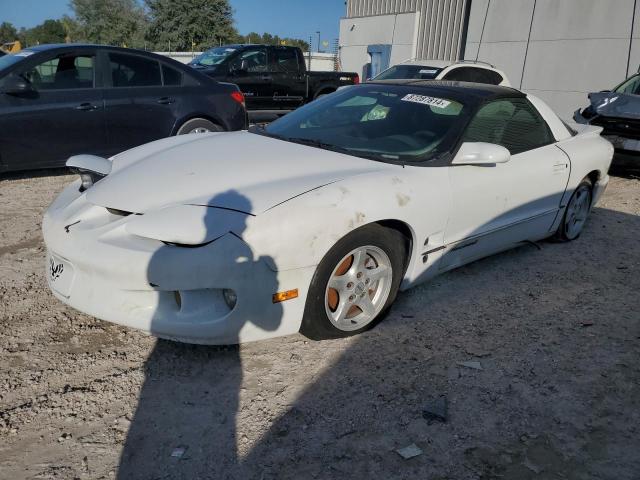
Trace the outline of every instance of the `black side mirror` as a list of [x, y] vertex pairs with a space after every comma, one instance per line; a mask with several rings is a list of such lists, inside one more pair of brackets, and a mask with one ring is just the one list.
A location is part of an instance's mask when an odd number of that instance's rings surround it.
[[0, 91], [7, 94], [13, 95], [17, 95], [30, 93], [34, 91], [34, 90], [30, 82], [20, 76], [15, 74], [11, 74], [5, 78], [0, 87]]

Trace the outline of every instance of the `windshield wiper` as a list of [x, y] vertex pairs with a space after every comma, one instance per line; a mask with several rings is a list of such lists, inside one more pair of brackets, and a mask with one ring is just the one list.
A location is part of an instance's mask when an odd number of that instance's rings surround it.
[[349, 148], [343, 147], [338, 146], [317, 140], [305, 138], [297, 137], [281, 137], [282, 139], [293, 143], [297, 143], [305, 145], [338, 152], [341, 153], [347, 153], [353, 155], [353, 154]]

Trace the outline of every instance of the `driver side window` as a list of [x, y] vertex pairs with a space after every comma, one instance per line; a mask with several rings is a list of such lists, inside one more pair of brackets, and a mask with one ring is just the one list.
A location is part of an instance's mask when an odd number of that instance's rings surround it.
[[483, 142], [501, 145], [508, 149], [512, 155], [521, 153], [548, 145], [555, 141], [550, 129], [544, 120], [531, 104], [524, 98], [504, 99], [493, 101], [481, 107], [469, 124], [463, 136], [463, 142]]
[[20, 74], [24, 79], [30, 82], [34, 89], [39, 90], [52, 90], [69, 89], [90, 88], [94, 87], [94, 56], [86, 55], [62, 55], [45, 61], [28, 69]]
[[268, 70], [267, 65], [267, 53], [265, 48], [258, 48], [256, 49], [248, 49], [243, 52], [231, 62], [230, 67], [231, 70], [239, 71], [243, 71], [251, 73], [258, 72], [265, 72]]

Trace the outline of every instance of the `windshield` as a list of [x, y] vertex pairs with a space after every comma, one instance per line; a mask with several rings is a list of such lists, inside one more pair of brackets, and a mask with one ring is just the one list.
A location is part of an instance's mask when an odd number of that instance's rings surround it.
[[614, 90], [616, 93], [620, 93], [640, 95], [640, 75], [635, 75], [627, 80]]
[[417, 162], [431, 159], [450, 150], [455, 143], [469, 115], [468, 108], [458, 101], [441, 97], [441, 90], [422, 87], [365, 84], [357, 87], [349, 87], [300, 108], [265, 127], [262, 131], [255, 129], [251, 131], [282, 139], [387, 162]]
[[30, 55], [34, 53], [34, 52], [27, 50], [23, 50], [16, 54], [7, 54], [3, 56], [0, 56], [0, 71], [24, 59]]
[[197, 56], [189, 63], [191, 64], [205, 66], [212, 66], [217, 65], [221, 63], [232, 54], [237, 50], [231, 47], [217, 47], [212, 49], [208, 50]]
[[416, 65], [397, 65], [388, 69], [376, 76], [373, 80], [409, 79], [435, 79], [442, 70], [442, 68]]

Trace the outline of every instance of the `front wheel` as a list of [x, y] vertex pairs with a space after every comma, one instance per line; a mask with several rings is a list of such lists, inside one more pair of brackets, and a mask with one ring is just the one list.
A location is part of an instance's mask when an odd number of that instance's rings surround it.
[[360, 333], [370, 328], [384, 316], [396, 297], [404, 269], [406, 255], [406, 239], [400, 232], [377, 225], [371, 225], [356, 230], [339, 241], [325, 256], [318, 267], [311, 283], [305, 307], [305, 311], [300, 331], [306, 336], [313, 339], [340, 338]]
[[555, 239], [561, 241], [569, 241], [574, 240], [579, 237], [583, 230], [588, 216], [591, 209], [593, 186], [589, 178], [583, 179], [574, 192], [567, 206], [561, 223], [555, 236]]

